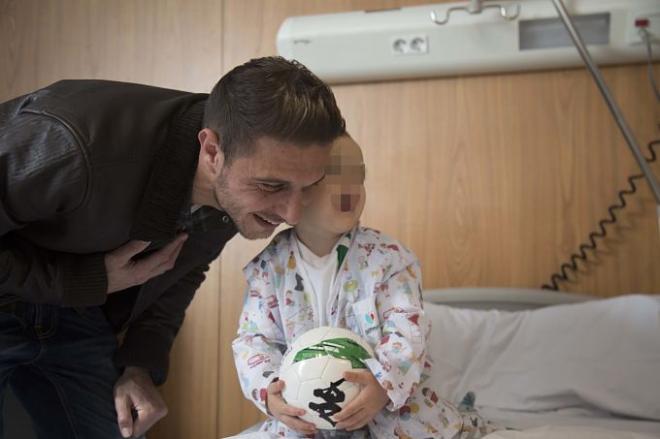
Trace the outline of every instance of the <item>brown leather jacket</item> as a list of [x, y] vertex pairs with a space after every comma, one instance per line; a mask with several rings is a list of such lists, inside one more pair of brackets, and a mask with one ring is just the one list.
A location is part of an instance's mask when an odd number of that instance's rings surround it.
[[[157, 384], [165, 380], [172, 342], [183, 320], [185, 310], [202, 281], [209, 264], [236, 233], [235, 226], [225, 213], [205, 207], [196, 212], [197, 218], [190, 218], [190, 194], [198, 156], [197, 134], [201, 127], [206, 95], [118, 82], [91, 80], [67, 80], [0, 104], [0, 303], [20, 301], [78, 307], [102, 305], [110, 298], [105, 310], [110, 321], [119, 324], [126, 333], [115, 359], [119, 366], [133, 365], [149, 368]], [[150, 249], [166, 244], [184, 227], [190, 235], [173, 269], [133, 290], [108, 296], [104, 254], [133, 239], [152, 241]]]

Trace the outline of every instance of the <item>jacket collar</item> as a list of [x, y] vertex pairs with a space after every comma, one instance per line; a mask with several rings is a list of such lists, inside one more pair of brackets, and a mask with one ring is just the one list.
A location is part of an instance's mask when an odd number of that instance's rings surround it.
[[199, 150], [197, 136], [202, 126], [204, 107], [206, 99], [195, 102], [180, 112], [170, 125], [165, 143], [158, 151], [136, 218], [131, 231], [131, 239], [137, 239], [147, 241], [171, 240], [176, 235], [177, 227], [177, 222], [183, 210], [189, 208], [193, 179], [197, 166]]

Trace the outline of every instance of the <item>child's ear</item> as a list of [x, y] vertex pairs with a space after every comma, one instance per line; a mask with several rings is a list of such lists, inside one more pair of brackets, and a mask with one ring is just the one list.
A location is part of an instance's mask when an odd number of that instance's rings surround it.
[[359, 220], [363, 214], [364, 208], [366, 204], [366, 187], [362, 183], [360, 190], [361, 188], [360, 192], [359, 211], [357, 218]]

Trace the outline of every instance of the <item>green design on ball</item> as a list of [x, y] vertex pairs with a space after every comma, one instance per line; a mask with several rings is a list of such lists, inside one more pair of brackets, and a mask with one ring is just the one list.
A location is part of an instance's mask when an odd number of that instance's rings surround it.
[[335, 338], [326, 340], [314, 345], [304, 348], [297, 352], [294, 358], [293, 363], [313, 358], [328, 356], [341, 359], [345, 359], [351, 362], [352, 369], [365, 369], [368, 367], [364, 364], [364, 360], [372, 357], [360, 344], [353, 340], [348, 338]]

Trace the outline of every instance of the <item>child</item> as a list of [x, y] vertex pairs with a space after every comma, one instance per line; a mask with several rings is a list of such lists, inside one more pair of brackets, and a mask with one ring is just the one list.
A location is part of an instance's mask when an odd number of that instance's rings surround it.
[[374, 349], [377, 358], [367, 360], [368, 371], [350, 372], [345, 375], [346, 380], [360, 383], [362, 388], [358, 396], [333, 417], [339, 430], [354, 432], [352, 437], [395, 438], [476, 438], [493, 430], [473, 410], [463, 413], [423, 384], [431, 372], [431, 362], [427, 356], [426, 339], [431, 329], [422, 309], [420, 265], [414, 254], [399, 243], [375, 230], [357, 226], [365, 201], [364, 175], [365, 169], [360, 148], [349, 136], [342, 136], [333, 145], [325, 179], [310, 191], [300, 222], [292, 229], [282, 231], [244, 270], [248, 286], [237, 337], [233, 344], [235, 361], [244, 394], [269, 416], [261, 430], [285, 437], [313, 437], [316, 432], [314, 425], [299, 418], [306, 411], [286, 405], [280, 394], [286, 384], [277, 379], [281, 359], [288, 345], [300, 335], [313, 328], [326, 325], [350, 329], [365, 339]]

